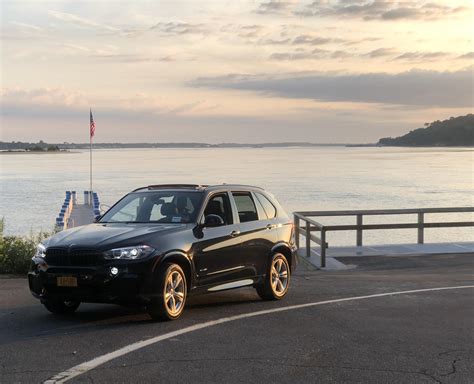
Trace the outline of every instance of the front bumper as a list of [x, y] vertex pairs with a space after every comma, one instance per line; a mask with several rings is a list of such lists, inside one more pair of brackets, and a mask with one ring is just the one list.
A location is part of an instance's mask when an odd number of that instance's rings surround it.
[[[32, 294], [42, 301], [53, 298], [58, 298], [66, 300], [75, 300], [83, 302], [127, 304], [145, 304], [150, 301], [152, 289], [152, 278], [149, 266], [150, 262], [130, 263], [110, 263], [98, 266], [88, 267], [70, 267], [48, 266], [40, 260], [34, 261], [28, 276], [29, 287]], [[58, 286], [58, 277], [75, 277], [78, 285], [74, 287]], [[116, 267], [119, 272], [115, 276], [111, 274], [111, 267]]]

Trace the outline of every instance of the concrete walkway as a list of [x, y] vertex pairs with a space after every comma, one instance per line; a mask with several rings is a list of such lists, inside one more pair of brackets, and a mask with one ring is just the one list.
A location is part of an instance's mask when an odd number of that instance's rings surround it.
[[[459, 243], [444, 243], [412, 244], [382, 245], [335, 247], [328, 247], [326, 251], [326, 270], [340, 270], [353, 268], [353, 265], [349, 266], [341, 262], [338, 258], [373, 256], [389, 256], [393, 257], [402, 256], [420, 256], [432, 254], [447, 254], [474, 253], [474, 242], [461, 242]], [[319, 268], [321, 264], [320, 259], [320, 247], [311, 247], [311, 258], [306, 258], [306, 248], [300, 248], [298, 252], [303, 262], [308, 262], [315, 267]]]
[[93, 213], [91, 205], [85, 204], [75, 204], [73, 207], [72, 212], [68, 221], [67, 225], [67, 229], [84, 225], [92, 223], [94, 219]]

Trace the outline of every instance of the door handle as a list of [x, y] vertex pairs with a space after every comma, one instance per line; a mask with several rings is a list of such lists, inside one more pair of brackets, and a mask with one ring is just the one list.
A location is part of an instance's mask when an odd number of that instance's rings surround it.
[[231, 237], [235, 237], [239, 235], [240, 235], [240, 231], [238, 230], [233, 230], [230, 234]]
[[275, 225], [271, 224], [268, 224], [266, 227], [266, 229], [271, 229], [275, 228]]

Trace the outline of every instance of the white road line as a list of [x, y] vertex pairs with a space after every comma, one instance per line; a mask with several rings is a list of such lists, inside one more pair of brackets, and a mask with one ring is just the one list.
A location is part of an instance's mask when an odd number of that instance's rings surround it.
[[57, 374], [44, 382], [44, 384], [54, 384], [63, 383], [71, 379], [87, 372], [114, 359], [156, 343], [178, 336], [221, 324], [238, 320], [269, 314], [299, 309], [316, 306], [358, 300], [415, 293], [460, 289], [474, 288], [474, 284], [466, 286], [456, 286], [411, 290], [376, 294], [336, 299], [288, 306], [237, 315], [223, 318], [194, 325], [145, 340], [139, 341], [114, 351], [75, 366], [63, 372]]

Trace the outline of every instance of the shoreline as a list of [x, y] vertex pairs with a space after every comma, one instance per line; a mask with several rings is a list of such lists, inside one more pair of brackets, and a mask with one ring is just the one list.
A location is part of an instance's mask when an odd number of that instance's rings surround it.
[[18, 151], [12, 150], [10, 151], [0, 151], [0, 154], [7, 154], [11, 155], [24, 154], [38, 154], [42, 155], [51, 154], [62, 154], [79, 153], [79, 151], [62, 150], [60, 151]]

